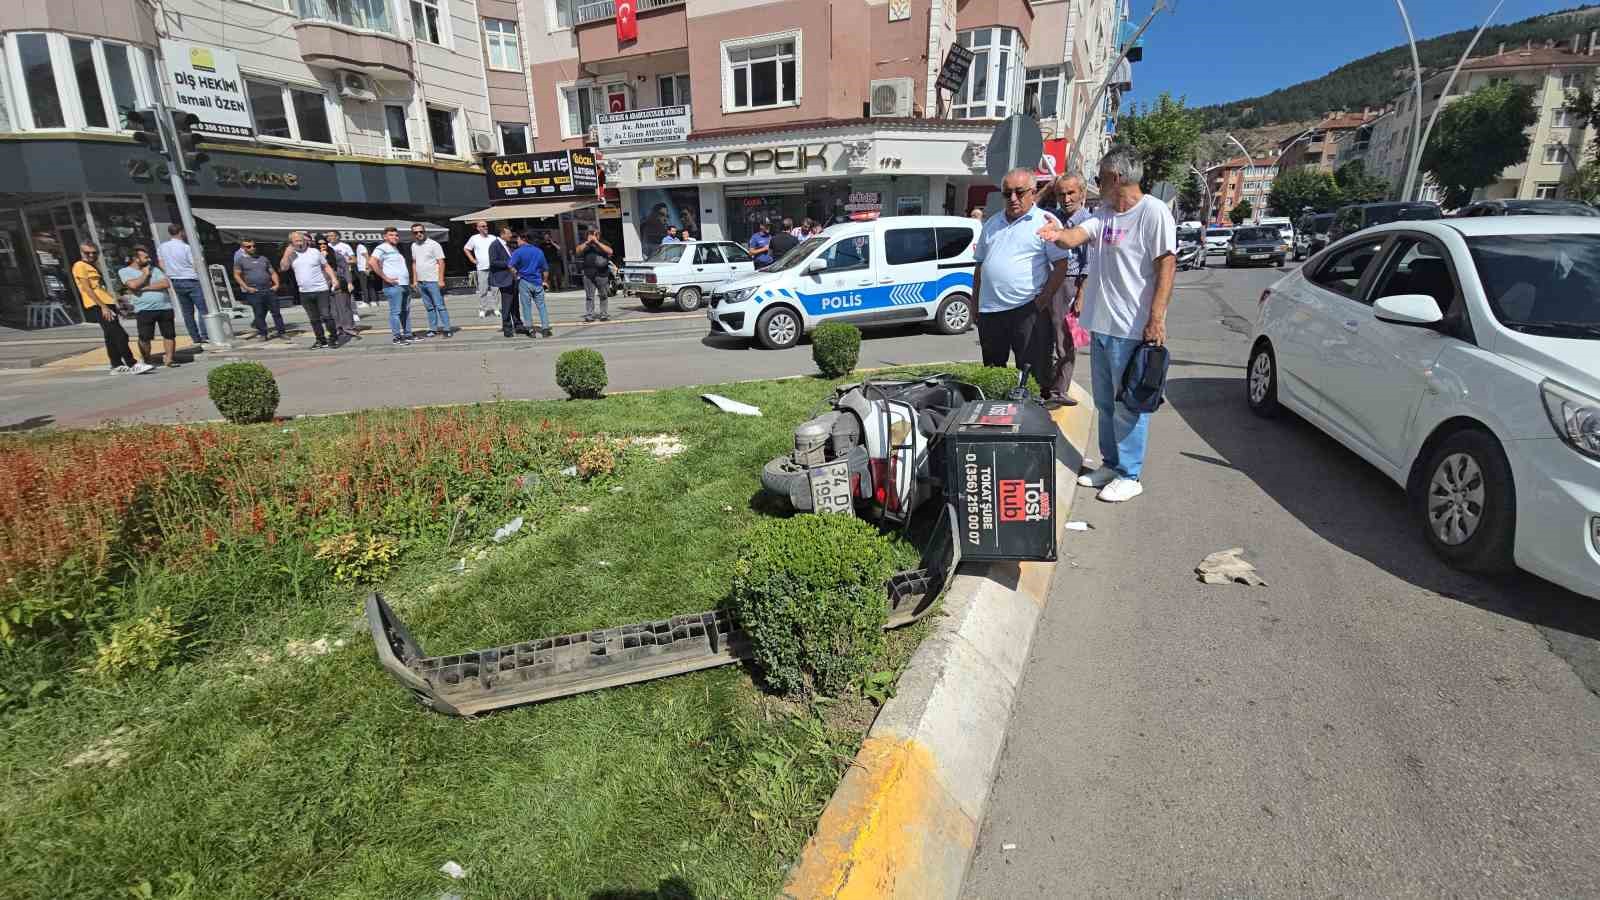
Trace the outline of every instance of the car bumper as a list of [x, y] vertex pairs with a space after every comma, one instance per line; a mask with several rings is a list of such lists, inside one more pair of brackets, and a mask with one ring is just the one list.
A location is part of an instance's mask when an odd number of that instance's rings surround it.
[[748, 302], [733, 304], [720, 302], [719, 298], [714, 297], [706, 309], [706, 313], [711, 334], [743, 338], [753, 338], [755, 334], [755, 313]]
[[1518, 503], [1515, 555], [1518, 566], [1585, 596], [1600, 600], [1600, 534], [1595, 533], [1600, 515], [1600, 462], [1579, 454], [1557, 438], [1517, 441], [1510, 446]]
[[622, 286], [625, 291], [633, 295], [643, 297], [665, 297], [668, 293], [667, 287], [663, 285], [624, 281]]

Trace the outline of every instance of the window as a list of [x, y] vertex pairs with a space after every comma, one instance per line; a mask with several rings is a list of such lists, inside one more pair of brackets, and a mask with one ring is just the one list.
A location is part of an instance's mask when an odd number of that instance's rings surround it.
[[447, 0], [410, 0], [410, 7], [413, 30], [416, 39], [441, 46], [445, 45], [445, 24], [446, 17], [441, 10], [441, 6]]
[[885, 230], [884, 237], [886, 260], [889, 265], [902, 265], [934, 261], [937, 254], [937, 244], [934, 228], [902, 228]]
[[93, 128], [105, 128], [109, 125], [94, 58], [93, 45], [89, 40], [73, 38], [68, 41], [69, 50], [86, 124]]
[[502, 70], [518, 71], [521, 67], [519, 48], [515, 24], [509, 21], [497, 19], [485, 19], [483, 23], [488, 63], [490, 68]]
[[1021, 68], [1016, 65], [1018, 51], [1022, 42], [1014, 29], [1000, 28], [981, 28], [958, 33], [958, 43], [972, 51], [974, 58], [966, 83], [954, 95], [951, 108], [953, 118], [1004, 118], [1011, 112], [1021, 79]]
[[283, 101], [281, 85], [263, 83], [246, 79], [247, 91], [253, 114], [255, 128], [259, 136], [286, 139], [293, 139], [288, 117]]
[[575, 8], [580, 0], [549, 0], [553, 5], [554, 14], [551, 20], [555, 22], [558, 29], [565, 29], [572, 28], [575, 20]]
[[104, 43], [103, 48], [106, 62], [107, 78], [110, 84], [114, 109], [113, 127], [121, 127], [123, 112], [135, 108], [139, 105], [133, 72], [133, 66], [129, 61], [130, 48], [122, 44]]
[[1564, 163], [1567, 158], [1566, 146], [1559, 144], [1551, 144], [1545, 146], [1543, 156], [1543, 162], [1546, 164], [1557, 164]]
[[722, 248], [730, 263], [735, 263], [752, 262], [753, 258], [749, 254], [745, 248], [736, 244], [722, 244]]
[[299, 130], [299, 138], [304, 141], [329, 144], [333, 143], [331, 128], [323, 94], [299, 89], [290, 89], [290, 94]]
[[396, 105], [385, 105], [385, 122], [389, 145], [390, 149], [408, 151], [410, 146], [407, 111], [405, 107]]
[[441, 155], [458, 155], [456, 135], [456, 112], [453, 110], [429, 107], [427, 113], [430, 136], [434, 152]]
[[717, 264], [724, 264], [725, 261], [720, 248], [716, 245], [708, 244], [698, 244], [696, 250], [694, 262], [698, 265]]
[[[387, 0], [296, 0], [300, 18], [323, 20], [359, 29], [380, 31], [393, 34], [395, 30], [391, 21]], [[273, 6], [282, 8], [288, 5], [281, 0], [269, 0]]]
[[822, 253], [819, 258], [827, 261], [826, 273], [831, 273], [871, 267], [869, 236], [863, 235], [839, 240]]
[[975, 229], [961, 228], [936, 228], [938, 247], [938, 260], [945, 260], [957, 257], [964, 253], [973, 243], [976, 235]]
[[1558, 199], [1558, 195], [1560, 186], [1559, 183], [1550, 183], [1537, 183], [1535, 191], [1535, 198], [1543, 200], [1549, 200]]
[[1565, 128], [1572, 127], [1576, 117], [1568, 108], [1563, 107], [1555, 111], [1551, 127], [1556, 128]]
[[777, 39], [766, 38], [755, 41], [724, 42], [724, 108], [730, 110], [750, 110], [797, 104], [800, 95], [798, 53], [799, 33], [794, 33]]
[[528, 126], [520, 123], [497, 123], [497, 129], [499, 136], [502, 155], [510, 155], [525, 154], [529, 152], [528, 141]]
[[325, 144], [332, 144], [334, 140], [326, 97], [322, 92], [246, 78], [246, 87], [257, 133], [262, 137]]
[[1058, 118], [1059, 114], [1061, 67], [1056, 66], [1027, 69], [1024, 87], [1024, 111], [1033, 114], [1042, 119]]
[[691, 105], [691, 94], [689, 78], [687, 74], [664, 75], [658, 78], [658, 106]]
[[1458, 291], [1455, 281], [1441, 249], [1433, 243], [1407, 238], [1399, 241], [1377, 283], [1377, 288], [1372, 293], [1372, 299], [1409, 294], [1419, 294], [1433, 297], [1442, 312], [1448, 315], [1454, 308]]
[[1572, 91], [1577, 91], [1582, 89], [1585, 85], [1586, 78], [1583, 72], [1579, 71], [1565, 72], [1562, 77], [1562, 86], [1563, 90]]
[[17, 56], [34, 128], [63, 128], [66, 124], [63, 108], [57, 88], [47, 36], [43, 34], [22, 34], [16, 36]]
[[1323, 288], [1348, 297], [1354, 298], [1366, 271], [1382, 249], [1384, 241], [1380, 240], [1362, 241], [1331, 256], [1310, 279]]
[[628, 107], [626, 83], [613, 82], [602, 85], [586, 84], [557, 86], [562, 116], [564, 138], [583, 138], [595, 123], [595, 116], [610, 109], [610, 96], [622, 94], [621, 110]]

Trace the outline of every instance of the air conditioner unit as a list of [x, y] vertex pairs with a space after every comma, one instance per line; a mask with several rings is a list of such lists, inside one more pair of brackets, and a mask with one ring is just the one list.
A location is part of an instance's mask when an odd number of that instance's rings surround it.
[[362, 73], [351, 71], [340, 71], [338, 77], [339, 95], [344, 98], [360, 101], [376, 101], [376, 94], [373, 89], [370, 79]]
[[870, 117], [885, 117], [908, 118], [913, 115], [913, 102], [914, 80], [908, 77], [873, 80], [870, 84]]
[[471, 131], [471, 139], [474, 153], [481, 155], [496, 155], [498, 151], [493, 134], [483, 131]]

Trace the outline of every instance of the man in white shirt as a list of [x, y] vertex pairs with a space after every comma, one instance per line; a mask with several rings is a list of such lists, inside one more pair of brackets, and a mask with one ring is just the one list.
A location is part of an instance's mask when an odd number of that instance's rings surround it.
[[374, 278], [369, 274], [368, 267], [369, 252], [367, 246], [363, 243], [358, 243], [355, 248], [355, 270], [359, 284], [359, 301], [361, 308], [366, 308], [369, 303], [374, 292], [373, 285]]
[[184, 229], [175, 223], [168, 226], [169, 239], [158, 246], [158, 256], [160, 267], [166, 274], [173, 292], [178, 299], [186, 330], [194, 344], [204, 344], [208, 339], [204, 319], [207, 312], [204, 294]]
[[428, 337], [442, 335], [447, 338], [452, 335], [452, 328], [441, 287], [445, 271], [445, 252], [437, 241], [428, 236], [424, 225], [416, 223], [411, 226], [411, 245], [410, 249], [417, 291], [422, 300], [428, 319]]
[[[480, 317], [485, 317], [498, 310], [498, 291], [490, 282], [489, 272], [490, 260], [490, 248], [500, 240], [491, 233], [489, 222], [481, 220], [474, 223], [476, 234], [469, 238], [463, 248], [464, 255], [475, 266], [477, 281], [477, 295]], [[511, 248], [506, 248], [508, 255]]]
[[1084, 303], [1083, 327], [1091, 333], [1091, 364], [1094, 400], [1097, 411], [1102, 468], [1079, 478], [1079, 485], [1100, 488], [1099, 499], [1112, 503], [1133, 499], [1144, 491], [1140, 479], [1147, 445], [1148, 415], [1133, 413], [1115, 399], [1130, 360], [1144, 343], [1165, 346], [1165, 321], [1176, 271], [1176, 224], [1167, 206], [1142, 193], [1143, 166], [1133, 147], [1115, 144], [1101, 161], [1098, 185], [1105, 202], [1095, 215], [1074, 227], [1046, 226], [1038, 234], [1063, 249], [1089, 245], [1092, 251]]
[[316, 340], [311, 349], [338, 349], [338, 332], [333, 309], [333, 289], [338, 280], [336, 272], [320, 251], [309, 243], [305, 232], [295, 231], [290, 234], [290, 243], [285, 249], [279, 264], [280, 271], [293, 271], [300, 300], [310, 320]]
[[374, 247], [368, 263], [374, 275], [378, 277], [383, 285], [382, 289], [389, 307], [392, 342], [397, 345], [407, 345], [414, 339], [409, 324], [410, 299], [409, 294], [410, 278], [405, 257], [399, 246], [399, 234], [397, 228], [391, 226], [384, 231], [384, 242]]
[[1005, 212], [984, 222], [975, 250], [974, 291], [978, 305], [978, 328], [984, 366], [1005, 367], [1014, 353], [1018, 369], [1027, 368], [1042, 384], [1049, 383], [1054, 335], [1049, 313], [1051, 300], [1066, 276], [1069, 252], [1040, 238], [1040, 227], [1060, 225], [1054, 216], [1035, 205], [1036, 191], [1034, 170], [1022, 167], [1010, 171], [1002, 180], [1001, 191], [1005, 198]]

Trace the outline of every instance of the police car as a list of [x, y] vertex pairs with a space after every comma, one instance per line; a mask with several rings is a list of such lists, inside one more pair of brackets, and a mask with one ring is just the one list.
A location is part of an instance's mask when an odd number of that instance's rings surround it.
[[805, 241], [765, 269], [718, 286], [706, 310], [712, 334], [751, 339], [772, 350], [791, 347], [821, 323], [839, 321], [865, 327], [927, 321], [941, 334], [959, 334], [974, 324], [975, 305], [972, 294], [975, 244], [982, 224], [972, 219], [946, 216], [903, 216], [868, 222], [839, 224]]

